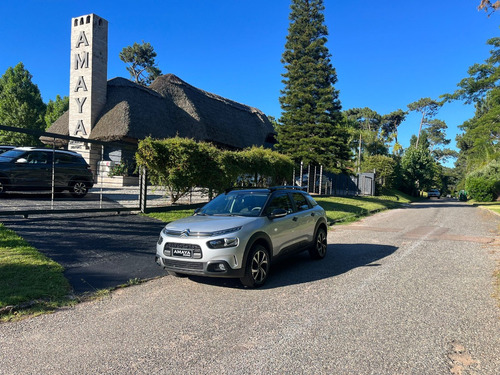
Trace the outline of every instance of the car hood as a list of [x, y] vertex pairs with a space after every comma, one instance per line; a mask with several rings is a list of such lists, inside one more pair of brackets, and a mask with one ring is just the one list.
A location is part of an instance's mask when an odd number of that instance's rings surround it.
[[261, 219], [260, 217], [227, 216], [213, 216], [197, 215], [177, 220], [166, 225], [165, 229], [168, 231], [191, 233], [191, 235], [198, 233], [202, 233], [205, 235], [216, 232], [243, 226], [254, 221]]

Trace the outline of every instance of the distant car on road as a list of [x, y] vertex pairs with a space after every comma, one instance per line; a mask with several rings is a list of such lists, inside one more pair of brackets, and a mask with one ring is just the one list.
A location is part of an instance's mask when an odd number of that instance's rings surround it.
[[56, 193], [67, 190], [75, 197], [80, 198], [85, 196], [94, 183], [93, 175], [88, 164], [82, 156], [75, 152], [28, 147], [19, 147], [7, 151], [0, 154], [0, 195], [8, 190], [13, 190], [17, 191], [22, 190], [37, 190], [41, 191], [46, 190], [51, 190], [53, 180]]
[[439, 190], [437, 189], [430, 189], [427, 193], [428, 198], [435, 197], [439, 199], [441, 195]]
[[327, 249], [327, 221], [324, 209], [318, 205], [312, 197], [299, 188], [287, 187], [275, 187], [271, 188], [252, 188], [241, 190], [230, 190], [218, 196], [190, 217], [171, 222], [161, 232], [156, 247], [156, 262], [173, 275], [197, 275], [215, 277], [238, 278], [245, 287], [258, 287], [264, 284], [268, 276], [272, 261], [282, 256], [308, 250], [312, 258], [321, 259], [325, 257]]

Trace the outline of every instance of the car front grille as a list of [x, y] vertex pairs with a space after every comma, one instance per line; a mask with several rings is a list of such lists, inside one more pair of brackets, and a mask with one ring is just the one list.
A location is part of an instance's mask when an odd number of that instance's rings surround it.
[[163, 263], [165, 267], [181, 271], [183, 270], [190, 271], [198, 271], [202, 272], [203, 270], [203, 263], [201, 262], [191, 262], [176, 260], [167, 259], [163, 259]]
[[195, 244], [183, 243], [178, 243], [168, 242], [164, 244], [163, 252], [165, 256], [173, 256], [172, 251], [173, 253], [173, 249], [189, 250], [192, 254], [192, 258], [197, 259], [201, 259], [202, 257], [202, 251], [200, 246]]

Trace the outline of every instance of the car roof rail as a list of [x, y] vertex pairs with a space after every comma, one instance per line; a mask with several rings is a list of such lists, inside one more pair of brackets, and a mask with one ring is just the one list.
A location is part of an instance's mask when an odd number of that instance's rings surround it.
[[289, 189], [294, 190], [296, 190], [305, 191], [305, 187], [289, 185], [285, 185], [281, 186], [275, 186], [268, 188], [272, 191]]
[[248, 190], [265, 189], [269, 190], [269, 188], [265, 187], [246, 186], [238, 186], [236, 187], [232, 187], [225, 189], [225, 192], [226, 194], [232, 191], [237, 190]]

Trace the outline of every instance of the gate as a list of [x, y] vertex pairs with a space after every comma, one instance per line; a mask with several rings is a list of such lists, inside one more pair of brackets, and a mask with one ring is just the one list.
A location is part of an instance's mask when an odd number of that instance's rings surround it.
[[321, 195], [340, 196], [375, 195], [375, 173], [363, 173], [353, 176], [346, 174], [336, 174], [324, 171], [322, 166], [314, 166], [308, 165], [306, 166], [302, 163], [295, 167], [292, 179], [296, 186], [302, 186], [307, 192]]

